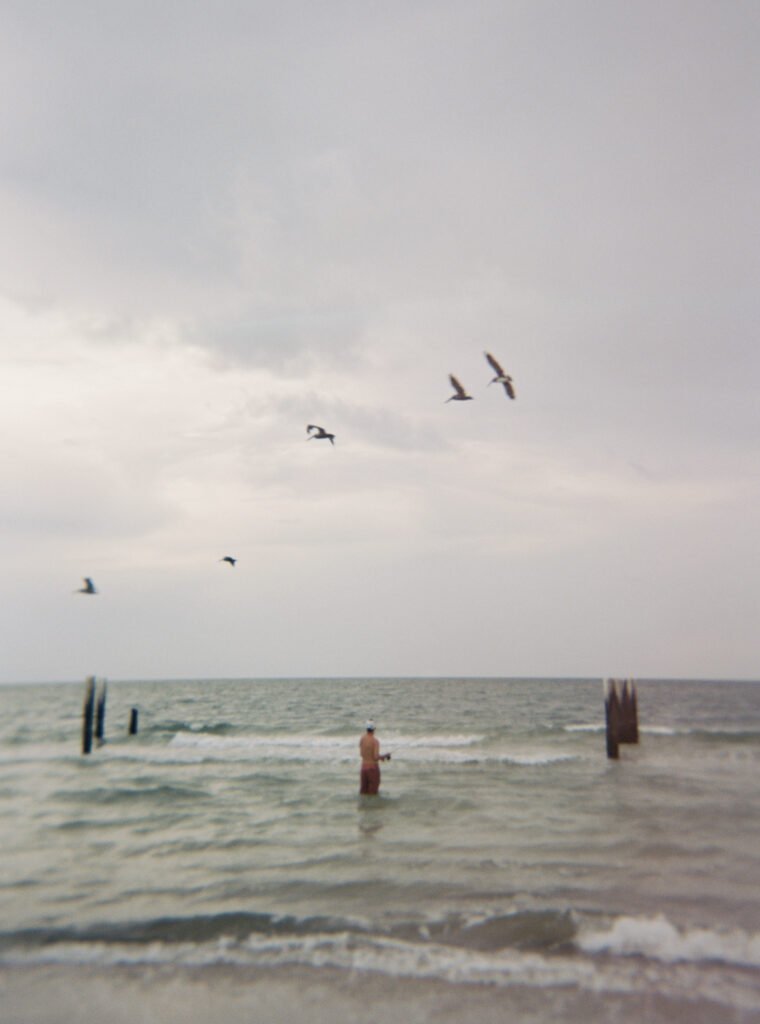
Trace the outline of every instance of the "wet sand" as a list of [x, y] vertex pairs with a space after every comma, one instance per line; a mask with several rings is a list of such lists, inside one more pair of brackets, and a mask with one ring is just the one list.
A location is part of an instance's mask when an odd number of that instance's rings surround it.
[[105, 968], [82, 966], [0, 968], [3, 1024], [79, 1024], [83, 1021], [107, 1020], [111, 1024], [239, 1024], [243, 1021], [276, 1024], [353, 1024], [368, 1017], [391, 1024], [501, 1024], [505, 1021], [538, 1024], [554, 1020], [617, 1024], [621, 1020], [651, 1024], [756, 1024], [760, 1015], [749, 1010], [727, 1018], [725, 1006], [677, 1002], [652, 995], [594, 994], [571, 987], [540, 989], [518, 985], [508, 987], [465, 985], [415, 979], [394, 979], [367, 972], [344, 972], [326, 968], [279, 969], [266, 971], [223, 968]]

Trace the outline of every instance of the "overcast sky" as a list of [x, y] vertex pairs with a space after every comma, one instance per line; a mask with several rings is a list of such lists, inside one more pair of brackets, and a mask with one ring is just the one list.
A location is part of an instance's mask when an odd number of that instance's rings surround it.
[[[0, 681], [255, 676], [448, 675], [760, 678], [759, 383], [760, 269], [760, 6], [753, 0], [543, 0], [342, 2], [124, 2], [4, 0], [0, 19], [0, 458], [2, 537]], [[514, 379], [515, 401], [492, 378], [483, 351], [491, 351]], [[474, 400], [450, 403], [449, 372], [460, 379]], [[335, 433], [335, 443], [306, 439], [309, 422]], [[74, 594], [85, 575], [95, 580], [96, 597]]]

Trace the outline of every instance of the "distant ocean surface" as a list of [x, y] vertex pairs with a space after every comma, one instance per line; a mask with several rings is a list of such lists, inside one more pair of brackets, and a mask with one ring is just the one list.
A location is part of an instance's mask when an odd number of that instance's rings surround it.
[[[107, 688], [105, 743], [85, 757], [79, 753], [84, 684], [0, 686], [0, 981], [3, 1024], [95, 1019], [114, 1021], [353, 1021], [506, 1021], [760, 1021], [760, 685], [750, 683], [638, 681], [640, 744], [622, 747], [619, 762], [606, 759], [602, 680], [396, 679], [113, 682]], [[382, 750], [391, 752], [378, 797], [359, 797], [358, 741], [371, 714]], [[126, 735], [132, 707], [139, 708], [139, 735]]]

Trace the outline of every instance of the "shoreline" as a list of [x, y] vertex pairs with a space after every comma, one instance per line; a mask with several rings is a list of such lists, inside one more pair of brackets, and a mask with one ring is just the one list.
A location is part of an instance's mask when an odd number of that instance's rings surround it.
[[760, 1021], [760, 1011], [734, 1009], [714, 1003], [675, 1000], [659, 994], [595, 993], [571, 985], [540, 988], [517, 983], [508, 987], [388, 977], [374, 972], [311, 967], [262, 969], [228, 967], [104, 967], [84, 965], [0, 966], [3, 1024], [78, 1024], [83, 1020], [107, 1019], [110, 1024], [186, 1024], [237, 1024], [244, 1020], [281, 1024], [354, 1024], [367, 1016], [410, 1024], [463, 1024], [502, 1024], [506, 1020], [530, 1024], [544, 1024], [550, 1020], [563, 1020], [565, 1024], [625, 1020], [630, 1024], [753, 1024]]

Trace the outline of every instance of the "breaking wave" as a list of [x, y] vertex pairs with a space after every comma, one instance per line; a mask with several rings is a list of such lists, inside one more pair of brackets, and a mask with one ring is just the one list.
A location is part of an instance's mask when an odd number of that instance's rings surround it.
[[[327, 763], [355, 763], [357, 756], [356, 737], [315, 736], [302, 734], [219, 736], [202, 735], [181, 731], [175, 734], [168, 745], [171, 750], [194, 759], [213, 759], [303, 761]], [[484, 745], [485, 736], [478, 734], [457, 734], [405, 736], [384, 736], [383, 749], [388, 750], [397, 761], [409, 763], [480, 764], [499, 762], [522, 766], [545, 765], [574, 759], [580, 755], [543, 746], [527, 747], [523, 743], [514, 748], [505, 744], [494, 746]]]
[[93, 924], [84, 927], [37, 928], [0, 933], [0, 954], [3, 959], [12, 951], [98, 948], [141, 949], [147, 955], [155, 946], [206, 947], [210, 944], [230, 951], [234, 948], [294, 950], [300, 944], [311, 947], [316, 939], [324, 949], [339, 938], [339, 947], [348, 948], [349, 938], [355, 943], [425, 947], [447, 947], [492, 954], [508, 950], [549, 953], [578, 951], [594, 955], [637, 956], [666, 963], [687, 962], [696, 963], [717, 962], [738, 967], [760, 968], [760, 934], [737, 929], [723, 932], [701, 927], [679, 928], [661, 914], [652, 918], [619, 916], [605, 929], [582, 923], [571, 911], [534, 910], [470, 919], [454, 913], [438, 920], [399, 922], [384, 927], [354, 919], [321, 916], [302, 918], [264, 913], [242, 912], [184, 918], [165, 918], [145, 921]]
[[[722, 934], [709, 929], [679, 929], [662, 916], [652, 919], [620, 917], [607, 930], [587, 929], [568, 911], [523, 911], [470, 922], [457, 915], [435, 921], [399, 923], [386, 928], [370, 927], [360, 921], [326, 917], [301, 919], [254, 913], [238, 913], [61, 929], [33, 929], [0, 935], [0, 965], [7, 967], [36, 965], [148, 966], [202, 969], [219, 967], [258, 969], [329, 968], [377, 973], [389, 978], [425, 979], [458, 984], [503, 987], [519, 984], [543, 988], [570, 986], [591, 991], [646, 992], [652, 983], [662, 992], [695, 1000], [710, 999], [757, 1010], [760, 1006], [751, 970], [760, 965], [760, 936], [738, 931]], [[731, 993], [724, 991], [725, 971], [734, 972]], [[635, 960], [644, 958], [650, 966], [643, 973]]]
[[577, 946], [586, 953], [609, 953], [624, 956], [639, 956], [668, 963], [687, 962], [717, 962], [742, 967], [760, 967], [760, 933], [748, 933], [738, 929], [728, 932], [717, 932], [711, 929], [695, 927], [680, 930], [663, 915], [651, 918], [621, 916], [616, 919], [609, 930], [588, 932], [578, 937]]

